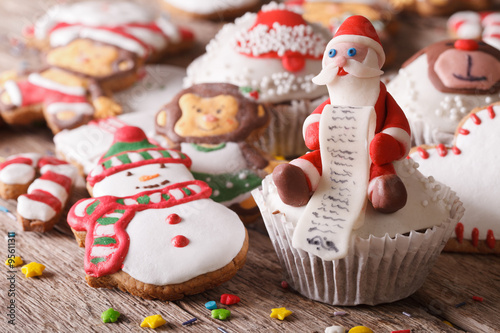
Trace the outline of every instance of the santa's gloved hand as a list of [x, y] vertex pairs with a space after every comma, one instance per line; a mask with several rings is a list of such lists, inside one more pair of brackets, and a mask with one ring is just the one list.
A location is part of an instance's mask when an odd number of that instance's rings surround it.
[[405, 151], [405, 147], [398, 141], [393, 137], [387, 134], [383, 133], [377, 133], [371, 142], [369, 151], [371, 160], [373, 164], [378, 165], [383, 165], [400, 159], [404, 157]]

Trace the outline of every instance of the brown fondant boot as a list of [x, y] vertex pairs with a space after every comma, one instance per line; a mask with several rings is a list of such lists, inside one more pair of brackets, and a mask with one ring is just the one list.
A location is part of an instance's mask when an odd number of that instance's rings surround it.
[[394, 213], [405, 206], [407, 199], [407, 191], [402, 181], [398, 176], [393, 174], [394, 175], [384, 175], [373, 179], [370, 185], [372, 191], [370, 196], [370, 200], [375, 210], [382, 213]]
[[305, 173], [297, 166], [289, 164], [280, 164], [273, 170], [272, 177], [277, 189], [279, 195], [282, 201], [286, 204], [297, 207], [307, 204], [310, 196], [310, 192], [308, 182]]

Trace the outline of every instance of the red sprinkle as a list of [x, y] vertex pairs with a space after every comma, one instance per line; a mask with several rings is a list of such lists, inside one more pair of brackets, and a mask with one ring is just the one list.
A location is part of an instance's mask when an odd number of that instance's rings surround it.
[[490, 107], [489, 105], [487, 109], [488, 111], [489, 116], [491, 119], [495, 118], [496, 115], [492, 105], [490, 105]]
[[491, 249], [493, 249], [495, 246], [496, 241], [494, 235], [493, 230], [489, 229], [487, 232], [486, 242], [487, 246]]
[[443, 157], [447, 155], [447, 148], [443, 145], [445, 144], [438, 144], [436, 148], [437, 148], [438, 154], [439, 156]]
[[258, 100], [259, 96], [259, 91], [255, 90], [256, 91], [252, 91], [249, 93], [250, 97], [255, 98], [253, 99]]
[[284, 289], [288, 289], [289, 287], [289, 285], [287, 281], [281, 281], [281, 287]]
[[240, 298], [238, 296], [231, 294], [222, 294], [220, 299], [220, 303], [226, 305], [230, 305], [235, 304], [240, 302]]
[[411, 333], [411, 330], [398, 330], [397, 331], [393, 331], [390, 333]]
[[479, 117], [475, 114], [471, 114], [470, 117], [473, 122], [477, 125], [480, 125], [481, 123], [481, 121]]
[[455, 41], [454, 46], [454, 47], [459, 50], [472, 51], [477, 50], [479, 47], [479, 45], [477, 41], [470, 39], [462, 39]]
[[477, 228], [473, 228], [472, 233], [472, 244], [475, 248], [476, 247], [478, 246], [479, 230]]
[[171, 241], [172, 245], [175, 247], [184, 247], [188, 245], [189, 243], [189, 239], [184, 236], [180, 235], [176, 235], [178, 236], [173, 237]]
[[429, 153], [424, 149], [420, 147], [419, 148], [418, 146], [417, 151], [421, 158], [426, 159], [430, 158], [429, 157]]
[[458, 130], [459, 134], [463, 135], [467, 135], [470, 134], [470, 131], [466, 129], [462, 128], [459, 128]]
[[167, 216], [166, 221], [169, 224], [177, 224], [181, 222], [182, 218], [177, 214], [171, 214]]
[[472, 298], [474, 301], [483, 302], [484, 298], [483, 300], [483, 297], [477, 296], [472, 296]]
[[461, 153], [461, 151], [458, 147], [454, 146], [452, 148], [452, 152], [456, 155], [460, 155]]
[[462, 223], [460, 222], [456, 224], [455, 230], [456, 236], [459, 243], [462, 243], [463, 239], [464, 227]]

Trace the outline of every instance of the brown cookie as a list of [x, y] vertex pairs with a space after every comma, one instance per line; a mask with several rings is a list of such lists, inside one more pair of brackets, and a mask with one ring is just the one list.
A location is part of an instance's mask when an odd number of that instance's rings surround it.
[[193, 19], [217, 20], [226, 19], [233, 19], [244, 14], [249, 11], [257, 10], [262, 3], [262, 0], [244, 0], [234, 1], [214, 0], [210, 1], [196, 0], [190, 1], [168, 0], [161, 0], [162, 7], [173, 16], [182, 16]]

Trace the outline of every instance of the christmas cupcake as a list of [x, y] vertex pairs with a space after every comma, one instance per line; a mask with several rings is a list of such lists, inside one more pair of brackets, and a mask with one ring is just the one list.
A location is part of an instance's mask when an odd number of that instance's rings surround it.
[[378, 304], [395, 301], [409, 296], [419, 288], [463, 212], [461, 202], [449, 188], [423, 176], [416, 169], [416, 163], [407, 159], [410, 141], [409, 125], [402, 111], [380, 81], [385, 55], [375, 30], [368, 20], [361, 16], [352, 16], [344, 22], [326, 48], [323, 60], [323, 70], [312, 80], [317, 83], [327, 85], [330, 97], [304, 123], [305, 144], [313, 151], [286, 164], [279, 165], [263, 182], [263, 190], [253, 192], [288, 282], [297, 291], [312, 299], [336, 305]]
[[311, 79], [321, 68], [321, 58], [328, 37], [328, 32], [306, 22], [301, 15], [286, 9], [283, 4], [272, 3], [263, 7], [259, 14], [248, 13], [238, 19], [233, 23], [225, 25], [208, 45], [206, 53], [189, 65], [185, 82], [186, 86], [200, 83], [219, 82], [231, 83], [240, 87], [241, 90], [261, 103], [268, 103], [272, 105], [270, 126], [263, 144], [266, 150], [275, 155], [296, 156], [306, 152], [301, 137], [301, 127], [304, 120], [319, 103], [320, 97], [326, 94], [326, 89], [312, 84]]
[[451, 144], [454, 132], [460, 120], [473, 108], [485, 105], [500, 100], [500, 51], [493, 47], [481, 41], [469, 40], [457, 40], [455, 41], [443, 41], [432, 44], [420, 51], [407, 61], [403, 65], [396, 77], [390, 81], [387, 87], [389, 91], [405, 112], [412, 128], [413, 143], [417, 145], [442, 143]]

